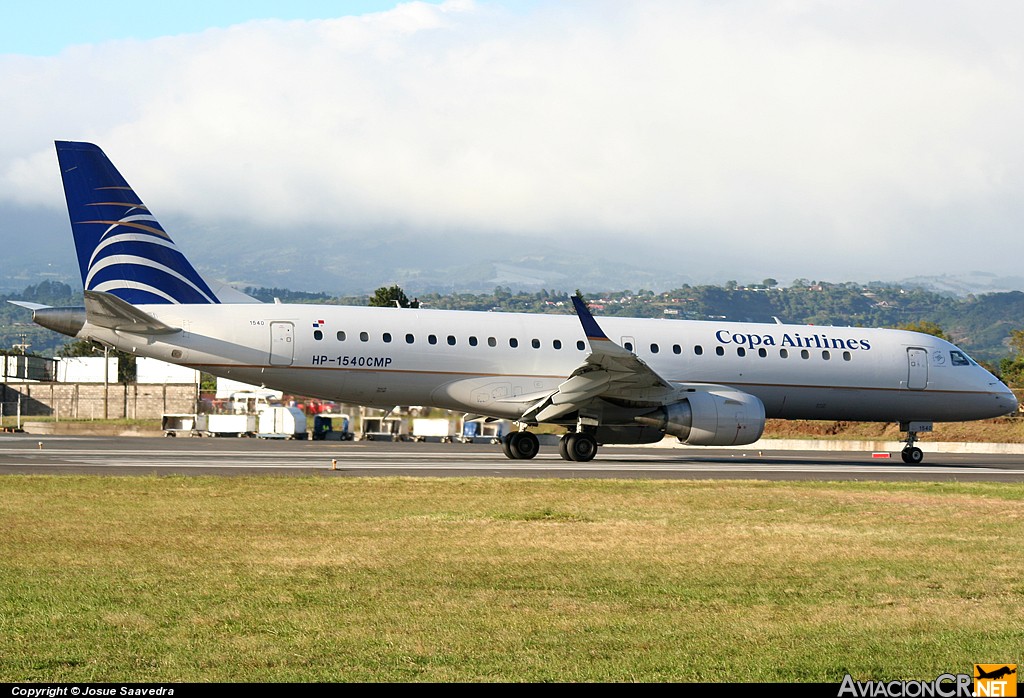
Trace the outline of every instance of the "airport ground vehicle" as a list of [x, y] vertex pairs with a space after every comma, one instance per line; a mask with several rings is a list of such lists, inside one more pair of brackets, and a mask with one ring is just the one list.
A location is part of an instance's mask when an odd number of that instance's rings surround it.
[[328, 413], [322, 413], [314, 416], [311, 436], [312, 440], [326, 440], [349, 441], [354, 439], [355, 435], [352, 429], [352, 419], [348, 414]]

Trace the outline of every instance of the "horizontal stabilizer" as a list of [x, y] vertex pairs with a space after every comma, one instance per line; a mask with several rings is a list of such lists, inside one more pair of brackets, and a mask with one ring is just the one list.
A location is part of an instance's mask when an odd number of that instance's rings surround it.
[[14, 305], [28, 309], [33, 311], [50, 307], [46, 305], [42, 304], [35, 303], [23, 301], [12, 300], [8, 300], [8, 302]]
[[88, 322], [94, 325], [110, 329], [144, 335], [153, 334], [170, 334], [180, 331], [180, 328], [171, 327], [114, 295], [107, 293], [87, 290], [84, 292], [86, 313]]

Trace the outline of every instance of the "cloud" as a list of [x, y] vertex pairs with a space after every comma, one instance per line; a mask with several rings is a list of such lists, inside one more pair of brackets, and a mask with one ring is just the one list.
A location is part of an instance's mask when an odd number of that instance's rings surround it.
[[388, 12], [320, 21], [258, 21], [189, 35], [73, 47], [50, 59], [0, 55], [0, 88], [7, 104], [0, 133], [0, 197], [19, 205], [61, 205], [52, 139], [82, 139], [99, 143], [157, 213], [294, 230], [327, 229], [342, 238], [384, 228], [452, 241], [488, 233], [516, 241], [563, 239], [616, 245], [664, 265], [761, 265], [765, 274], [815, 276], [953, 270], [965, 264], [1011, 268], [1024, 250], [1021, 206], [1024, 98], [1024, 51], [1014, 31], [1024, 17], [1017, 3], [789, 2], [563, 2], [514, 11], [497, 3], [403, 4]]

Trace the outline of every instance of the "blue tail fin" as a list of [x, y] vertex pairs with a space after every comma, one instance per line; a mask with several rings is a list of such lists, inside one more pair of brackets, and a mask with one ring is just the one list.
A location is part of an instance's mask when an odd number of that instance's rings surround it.
[[131, 304], [179, 304], [220, 303], [220, 299], [176, 247], [168, 235], [98, 146], [87, 143], [56, 141], [56, 147], [84, 290], [110, 293]]

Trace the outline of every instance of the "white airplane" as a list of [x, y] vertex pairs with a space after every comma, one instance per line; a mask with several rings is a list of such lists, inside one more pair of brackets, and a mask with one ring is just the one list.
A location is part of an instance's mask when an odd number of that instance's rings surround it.
[[381, 408], [412, 403], [463, 412], [471, 419], [511, 419], [520, 425], [502, 444], [511, 459], [533, 459], [540, 447], [529, 427], [545, 423], [567, 428], [558, 449], [565, 460], [590, 461], [601, 444], [655, 443], [670, 434], [685, 444], [715, 446], [751, 444], [762, 436], [766, 418], [899, 422], [907, 437], [902, 460], [919, 464], [924, 456], [914, 441], [936, 421], [978, 420], [1012, 413], [1019, 404], [1010, 390], [955, 345], [927, 334], [888, 329], [616, 318], [595, 319], [579, 297], [572, 298], [577, 316], [265, 303], [202, 278], [97, 145], [77, 142], [55, 143], [84, 287], [84, 307], [62, 308], [25, 303], [38, 324], [73, 337], [289, 393]]

